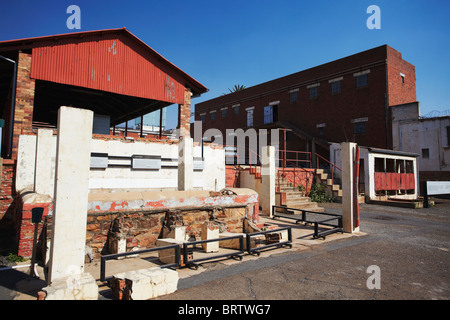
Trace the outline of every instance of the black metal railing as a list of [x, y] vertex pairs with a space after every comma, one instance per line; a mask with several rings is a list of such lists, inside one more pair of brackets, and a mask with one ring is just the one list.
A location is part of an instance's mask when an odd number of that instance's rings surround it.
[[[186, 242], [183, 245], [183, 261], [185, 265], [194, 265], [197, 269], [198, 265], [197, 262], [210, 260], [222, 258], [227, 257], [236, 257], [242, 260], [242, 254], [245, 253], [244, 244], [244, 237], [243, 233], [238, 235], [232, 236], [212, 239], [192, 241]], [[201, 244], [215, 242], [225, 241], [234, 239], [239, 239], [239, 250], [222, 254], [217, 254], [206, 257], [195, 259], [189, 259], [189, 247], [196, 247], [197, 244]]]
[[180, 267], [180, 244], [175, 244], [171, 245], [140, 250], [121, 253], [104, 255], [101, 256], [100, 275], [100, 280], [103, 282], [111, 279], [113, 277], [106, 277], [106, 261], [114, 259], [121, 257], [146, 253], [151, 252], [159, 251], [163, 250], [174, 249], [174, 263], [159, 265], [157, 266], [163, 268], [176, 267]]
[[[277, 217], [295, 220], [296, 223], [301, 222], [308, 224], [314, 224], [314, 229], [313, 238], [321, 238], [325, 239], [327, 235], [338, 232], [343, 232], [342, 215], [323, 212], [319, 212], [287, 207], [274, 205], [272, 208], [272, 217], [275, 218]], [[302, 214], [285, 213], [281, 213], [276, 211], [277, 208], [290, 211], [300, 211]], [[313, 220], [308, 218], [308, 214], [310, 216], [327, 216], [332, 218], [325, 219]], [[320, 226], [325, 226], [332, 227], [331, 229], [319, 230]], [[334, 224], [330, 222], [334, 221], [338, 222]]]
[[[262, 231], [258, 232], [250, 233], [246, 235], [247, 247], [247, 252], [250, 254], [256, 253], [258, 256], [262, 250], [273, 247], [277, 247], [288, 246], [292, 249], [292, 234], [291, 227], [284, 227], [275, 229]], [[252, 247], [251, 241], [253, 237], [261, 235], [270, 235], [273, 234], [280, 234], [280, 241], [278, 241], [264, 245], [260, 245]], [[287, 230], [288, 239], [282, 242], [282, 232]], [[266, 237], [266, 243], [268, 242]]]

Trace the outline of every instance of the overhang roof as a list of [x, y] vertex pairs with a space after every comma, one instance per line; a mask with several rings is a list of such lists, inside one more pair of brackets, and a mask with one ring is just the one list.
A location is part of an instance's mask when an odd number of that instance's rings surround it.
[[[32, 50], [37, 48], [59, 46], [57, 45], [78, 44], [87, 38], [91, 41], [101, 40], [109, 36], [116, 37], [122, 36], [135, 45], [133, 48], [140, 48], [147, 57], [152, 57], [153, 62], [161, 64], [168, 74], [184, 82], [182, 85], [190, 88], [194, 96], [207, 92], [207, 88], [169, 61], [134, 35], [125, 28], [120, 28], [116, 29], [110, 29], [93, 31], [77, 32], [65, 34], [37, 37], [4, 41], [0, 41], [0, 53], [21, 50]], [[39, 79], [43, 81], [48, 79]], [[68, 85], [73, 83], [64, 83]], [[39, 54], [42, 55], [41, 51]]]

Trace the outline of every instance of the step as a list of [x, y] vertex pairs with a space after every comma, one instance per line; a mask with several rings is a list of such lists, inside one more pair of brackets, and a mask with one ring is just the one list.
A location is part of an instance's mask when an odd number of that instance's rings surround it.
[[[299, 209], [303, 209], [303, 210], [319, 212], [323, 212], [326, 210], [322, 207], [319, 207], [317, 203], [314, 202], [309, 205], [299, 205], [285, 206], [288, 208]], [[297, 215], [299, 212], [286, 209], [284, 210], [281, 211], [292, 213], [296, 213]]]
[[310, 198], [305, 196], [302, 194], [298, 192], [286, 192], [286, 199], [289, 200], [297, 200], [306, 201], [310, 201]]

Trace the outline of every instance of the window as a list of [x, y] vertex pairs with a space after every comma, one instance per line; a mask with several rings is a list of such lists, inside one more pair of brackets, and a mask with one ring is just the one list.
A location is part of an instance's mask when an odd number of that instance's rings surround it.
[[324, 129], [326, 125], [325, 123], [320, 123], [322, 124], [317, 124], [316, 127], [318, 129], [319, 135], [324, 135]]
[[210, 113], [210, 117], [212, 121], [214, 121], [216, 117], [216, 111], [211, 111]]
[[233, 109], [233, 113], [234, 115], [238, 115], [239, 113], [239, 106], [234, 106]]
[[293, 90], [289, 91], [290, 103], [294, 103], [298, 101], [298, 89]]
[[365, 134], [366, 132], [366, 122], [355, 122], [354, 125], [354, 134]]
[[400, 72], [401, 82], [402, 84], [405, 83], [405, 74], [401, 73]]
[[368, 74], [370, 73], [370, 69], [367, 69], [367, 70], [359, 72], [353, 74], [354, 77], [356, 77], [356, 82], [357, 88], [359, 88], [368, 86]]
[[251, 107], [246, 109], [247, 113], [247, 127], [252, 127], [253, 125], [253, 115], [254, 107]]
[[202, 122], [205, 122], [206, 116], [206, 114], [204, 113], [202, 114], [200, 114], [200, 118]]
[[357, 87], [359, 88], [368, 86], [368, 76], [367, 74], [363, 74], [356, 77]]
[[335, 81], [331, 83], [331, 90], [332, 94], [336, 94], [341, 92], [341, 81], [339, 80], [340, 81]]
[[309, 97], [312, 98], [317, 98], [318, 96], [318, 87], [316, 86], [314, 87], [309, 88]]
[[450, 148], [450, 126], [448, 126], [446, 127], [447, 135], [447, 144]]
[[227, 108], [222, 108], [221, 110], [221, 114], [222, 118], [226, 118], [227, 114]]
[[424, 159], [428, 159], [430, 158], [429, 149], [430, 148], [426, 148], [422, 149], [422, 158]]
[[272, 123], [278, 121], [278, 105], [270, 105], [265, 107], [264, 108], [264, 124], [267, 124]]

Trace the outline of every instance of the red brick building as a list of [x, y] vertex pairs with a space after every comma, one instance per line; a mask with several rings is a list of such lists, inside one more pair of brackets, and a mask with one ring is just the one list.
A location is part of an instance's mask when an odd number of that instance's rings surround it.
[[291, 130], [287, 134], [287, 149], [313, 152], [317, 152], [328, 158], [328, 142], [352, 141], [365, 146], [392, 149], [390, 106], [416, 101], [415, 66], [402, 59], [401, 53], [387, 45], [375, 48], [280, 78], [197, 104], [195, 108], [195, 121], [202, 121], [202, 129], [217, 128], [225, 135], [225, 129], [238, 128], [285, 128]]

